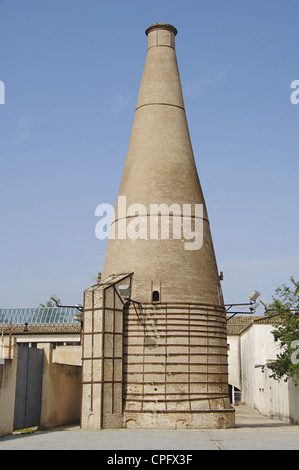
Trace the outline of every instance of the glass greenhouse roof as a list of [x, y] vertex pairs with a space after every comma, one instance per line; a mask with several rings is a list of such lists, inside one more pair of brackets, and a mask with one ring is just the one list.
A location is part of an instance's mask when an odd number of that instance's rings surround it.
[[71, 324], [78, 323], [73, 316], [80, 313], [76, 308], [68, 307], [53, 307], [47, 308], [8, 308], [0, 309], [0, 324], [10, 325], [10, 321], [13, 325], [29, 323], [27, 325], [34, 324]]

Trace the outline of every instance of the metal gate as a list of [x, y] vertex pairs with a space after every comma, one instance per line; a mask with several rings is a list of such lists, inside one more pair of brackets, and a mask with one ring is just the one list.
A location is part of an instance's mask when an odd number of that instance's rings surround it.
[[13, 429], [16, 430], [28, 428], [40, 425], [42, 385], [43, 365], [43, 349], [32, 348], [19, 346], [18, 350], [17, 373], [16, 380], [15, 405], [14, 414], [14, 424]]

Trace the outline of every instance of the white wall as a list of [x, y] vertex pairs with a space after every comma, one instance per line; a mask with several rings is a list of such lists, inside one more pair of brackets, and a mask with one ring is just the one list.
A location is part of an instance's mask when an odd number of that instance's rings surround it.
[[228, 343], [229, 347], [228, 350], [228, 370], [229, 384], [232, 385], [240, 390], [242, 389], [241, 362], [240, 353], [240, 335], [229, 335], [228, 338]]
[[266, 367], [261, 367], [274, 360], [279, 352], [279, 345], [274, 340], [273, 334], [270, 332], [275, 328], [271, 325], [259, 324], [257, 323], [252, 325], [243, 332], [240, 338], [241, 352], [242, 378], [242, 399], [247, 405], [255, 408], [261, 413], [265, 415], [275, 417], [287, 422], [299, 423], [299, 386], [295, 387], [293, 381], [285, 382], [279, 382], [270, 377], [272, 372]]
[[289, 400], [290, 414], [291, 422], [294, 423], [299, 423], [299, 382], [297, 386], [292, 382], [290, 383], [289, 384]]

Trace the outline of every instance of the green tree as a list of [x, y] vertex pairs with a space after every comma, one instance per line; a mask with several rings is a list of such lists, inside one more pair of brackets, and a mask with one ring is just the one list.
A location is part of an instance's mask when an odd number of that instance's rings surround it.
[[47, 301], [46, 304], [40, 304], [38, 305], [43, 308], [47, 308], [54, 307], [55, 306], [53, 302], [51, 301]]
[[280, 342], [280, 352], [277, 356], [276, 361], [267, 366], [272, 372], [271, 377], [278, 381], [282, 380], [287, 381], [292, 378], [297, 385], [299, 378], [299, 281], [295, 281], [293, 277], [290, 278], [291, 283], [290, 287], [284, 284], [276, 290], [276, 296], [273, 296], [273, 302], [270, 306], [267, 312], [267, 316], [275, 316], [279, 321], [279, 323], [272, 332], [275, 340]]

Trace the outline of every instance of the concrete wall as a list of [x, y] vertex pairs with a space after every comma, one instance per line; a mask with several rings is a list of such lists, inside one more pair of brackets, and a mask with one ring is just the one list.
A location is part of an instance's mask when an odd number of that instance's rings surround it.
[[82, 348], [81, 344], [79, 345], [65, 346], [61, 346], [57, 345], [55, 350], [54, 348], [53, 352], [52, 361], [53, 363], [62, 364], [66, 364], [80, 366], [82, 365]]
[[293, 423], [299, 423], [299, 385], [296, 386], [294, 382], [292, 382], [294, 381], [290, 382], [288, 386], [289, 396], [289, 407], [290, 421]]
[[0, 436], [11, 434], [13, 430], [14, 414], [15, 394], [16, 378], [17, 356], [12, 359], [6, 359], [4, 364], [0, 364]]
[[42, 395], [41, 426], [50, 428], [68, 424], [80, 423], [81, 393], [81, 367], [75, 365], [63, 364], [57, 364], [53, 362], [53, 349], [52, 344], [38, 344], [38, 347], [43, 347], [45, 352], [44, 357], [43, 382]]

